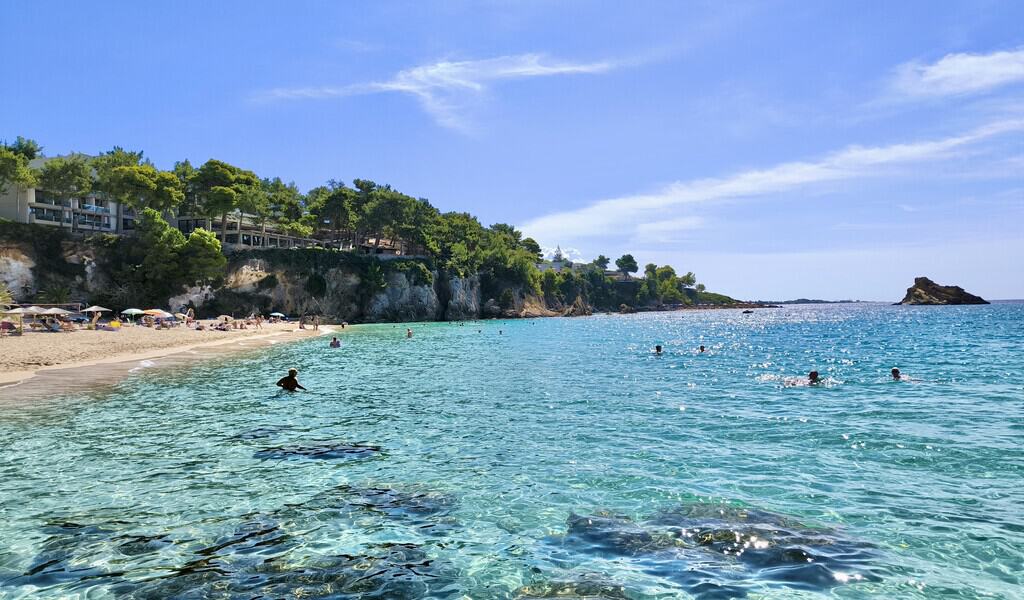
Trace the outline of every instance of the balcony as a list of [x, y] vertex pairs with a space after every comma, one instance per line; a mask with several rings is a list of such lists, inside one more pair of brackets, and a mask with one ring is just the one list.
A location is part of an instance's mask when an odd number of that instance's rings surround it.
[[107, 207], [83, 203], [79, 205], [79, 209], [82, 210], [97, 213], [106, 214], [110, 214], [111, 210]]

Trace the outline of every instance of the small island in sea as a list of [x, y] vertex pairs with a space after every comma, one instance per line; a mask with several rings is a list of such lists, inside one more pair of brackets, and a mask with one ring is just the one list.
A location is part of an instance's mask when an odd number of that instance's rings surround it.
[[946, 286], [940, 285], [926, 277], [916, 277], [913, 285], [908, 289], [904, 299], [896, 304], [905, 305], [965, 305], [990, 304], [985, 299], [967, 292], [960, 286]]

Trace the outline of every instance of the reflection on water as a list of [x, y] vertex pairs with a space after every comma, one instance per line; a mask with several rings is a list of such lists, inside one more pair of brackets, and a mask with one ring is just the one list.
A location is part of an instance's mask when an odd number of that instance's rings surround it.
[[[417, 324], [412, 340], [390, 324], [346, 330], [343, 349], [325, 352], [326, 340], [313, 340], [171, 369], [142, 369], [111, 389], [29, 405], [0, 405], [0, 597], [253, 598], [569, 598], [1016, 597], [1024, 570], [1024, 451], [1024, 360], [1019, 349], [1024, 313], [1022, 305], [936, 309], [877, 306], [801, 307], [743, 315], [736, 311], [482, 323], [468, 326]], [[273, 384], [289, 366], [298, 368], [309, 393], [278, 394]], [[812, 370], [837, 385], [788, 387], [781, 383]], [[888, 380], [893, 365], [915, 374], [913, 385]]]

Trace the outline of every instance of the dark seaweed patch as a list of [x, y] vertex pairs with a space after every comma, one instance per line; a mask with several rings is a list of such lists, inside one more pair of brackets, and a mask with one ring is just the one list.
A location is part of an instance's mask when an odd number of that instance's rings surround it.
[[121, 583], [113, 589], [119, 596], [141, 600], [171, 598], [384, 598], [400, 600], [426, 597], [446, 597], [455, 594], [451, 589], [454, 576], [430, 558], [420, 547], [410, 544], [393, 544], [374, 547], [359, 555], [341, 555], [292, 559], [287, 556], [279, 556], [256, 561], [215, 560], [212, 556], [195, 565], [190, 565], [166, 576], [136, 583]]
[[326, 460], [341, 459], [360, 459], [372, 457], [380, 453], [381, 449], [377, 446], [362, 444], [354, 444], [330, 442], [308, 445], [297, 445], [266, 448], [255, 452], [253, 457], [259, 459], [282, 459], [301, 458]]
[[555, 598], [562, 600], [629, 600], [629, 596], [625, 587], [594, 574], [587, 574], [571, 580], [555, 580], [540, 582], [519, 588], [515, 593], [516, 600], [537, 600]]
[[98, 579], [119, 577], [123, 573], [91, 565], [85, 558], [90, 548], [110, 540], [115, 534], [114, 530], [104, 526], [92, 525], [84, 525], [72, 522], [55, 522], [46, 525], [41, 530], [48, 535], [42, 544], [40, 550], [23, 573], [9, 578], [2, 582], [4, 586], [31, 586], [43, 588], [59, 584], [69, 584], [73, 586], [79, 582], [91, 582]]

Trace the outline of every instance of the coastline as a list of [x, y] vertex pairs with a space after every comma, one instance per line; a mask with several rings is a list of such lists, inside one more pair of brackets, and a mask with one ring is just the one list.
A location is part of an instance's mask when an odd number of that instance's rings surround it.
[[[235, 353], [264, 348], [280, 343], [286, 343], [332, 334], [337, 335], [340, 331], [330, 326], [322, 326], [318, 331], [297, 329], [294, 325], [269, 327], [270, 331], [253, 330], [231, 331], [218, 339], [188, 340], [180, 336], [175, 340], [166, 340], [168, 344], [142, 351], [119, 350], [121, 339], [110, 339], [94, 359], [56, 361], [52, 364], [23, 364], [21, 368], [6, 369], [0, 376], [0, 395], [4, 401], [53, 396], [114, 384], [139, 368], [158, 367], [187, 364]], [[0, 340], [0, 348], [4, 351], [7, 364], [18, 364], [9, 353], [18, 349], [4, 346], [12, 340]], [[162, 331], [144, 330], [143, 335], [164, 335]], [[65, 337], [47, 338], [57, 343], [69, 339]], [[102, 335], [108, 332], [75, 332], [70, 335], [89, 333]], [[60, 334], [27, 334], [34, 337]], [[206, 333], [195, 332], [199, 337]]]

